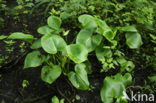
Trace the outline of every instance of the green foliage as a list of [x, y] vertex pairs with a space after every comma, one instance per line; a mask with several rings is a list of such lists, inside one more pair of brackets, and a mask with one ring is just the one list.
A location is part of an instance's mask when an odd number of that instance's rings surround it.
[[82, 29], [77, 36], [76, 43], [83, 44], [88, 50], [88, 52], [94, 51], [97, 46], [101, 43], [102, 37], [102, 36], [98, 34], [94, 35], [93, 34], [91, 31], [84, 29]]
[[125, 86], [127, 86], [132, 80], [132, 78], [130, 74], [126, 74], [123, 76], [120, 74], [116, 74], [116, 75], [111, 78], [112, 77], [107, 77], [104, 79], [103, 86], [101, 90], [101, 96], [103, 103], [113, 103], [113, 98], [122, 98], [123, 94], [123, 92], [124, 92], [126, 91]]
[[24, 40], [31, 43], [34, 39], [34, 37], [32, 35], [28, 34], [21, 33], [19, 32], [15, 32], [17, 33], [13, 33], [7, 38], [12, 39], [17, 39]]
[[66, 48], [65, 50], [66, 46], [66, 41], [65, 43], [64, 39], [61, 39], [63, 38], [57, 35], [46, 35], [42, 37], [41, 40], [41, 44], [44, 50], [48, 53], [52, 54], [56, 54], [58, 52], [56, 51], [66, 52]]
[[42, 68], [41, 75], [42, 80], [50, 84], [51, 84], [61, 75], [61, 71], [62, 71], [60, 67], [56, 65], [52, 65], [54, 66], [49, 67], [51, 66], [45, 66]]
[[[67, 44], [63, 37], [60, 36], [61, 31], [61, 19], [55, 16], [50, 16], [47, 20], [48, 25], [40, 27], [38, 30], [39, 34], [45, 34], [40, 38], [34, 41], [34, 39], [34, 37], [30, 35], [22, 33], [13, 33], [8, 37], [11, 39], [19, 39], [24, 40], [30, 42], [30, 40], [33, 41], [31, 48], [36, 49], [42, 48], [45, 52], [49, 54], [47, 57], [43, 55], [37, 50], [34, 51], [28, 54], [25, 59], [24, 68], [36, 67], [42, 65], [44, 62], [44, 66], [42, 67], [41, 76], [42, 80], [50, 84], [52, 84], [61, 74], [63, 71], [63, 74], [67, 75], [70, 81], [75, 88], [82, 90], [89, 90], [90, 88], [87, 74], [92, 74], [91, 65], [88, 59], [88, 53], [94, 51], [97, 58], [103, 65], [103, 69], [101, 71], [107, 72], [114, 67], [115, 70], [115, 65], [118, 65], [118, 62], [121, 66], [120, 72], [124, 72], [126, 70], [129, 72], [131, 72], [135, 66], [132, 61], [128, 61], [123, 58], [120, 53], [113, 54], [114, 49], [117, 45], [117, 41], [115, 39], [116, 33], [106, 23], [106, 22], [93, 16], [84, 14], [77, 18], [82, 25], [82, 28], [78, 34], [76, 38], [76, 43]], [[127, 74], [122, 77], [121, 74], [117, 74], [113, 79], [106, 77], [104, 81], [104, 86], [101, 92], [103, 102], [106, 99], [107, 102], [111, 103], [114, 97], [118, 99], [122, 96], [122, 92], [125, 91], [125, 87], [131, 80], [131, 75]], [[128, 32], [125, 34], [127, 40], [130, 45], [128, 43], [129, 48], [137, 48], [141, 46], [140, 42], [140, 36], [135, 28], [130, 26], [131, 27], [120, 27], [118, 32]], [[75, 64], [75, 72], [69, 70], [69, 65], [67, 68], [65, 64], [70, 65], [71, 61], [72, 60]], [[127, 33], [130, 33], [139, 35], [139, 39], [134, 37], [133, 35], [127, 36]], [[111, 45], [105, 46], [105, 40], [107, 40], [109, 44], [113, 44]], [[118, 58], [113, 60], [113, 55], [118, 55]], [[59, 102], [59, 101], [56, 97], [52, 101]], [[111, 88], [107, 89], [110, 87], [110, 83], [114, 83]], [[119, 91], [116, 87], [120, 87]], [[106, 93], [111, 91], [113, 93]], [[67, 34], [62, 36], [68, 36]], [[110, 99], [110, 95], [112, 95]], [[133, 41], [136, 40], [138, 41]]]
[[46, 25], [47, 26], [43, 26], [39, 28], [38, 27], [38, 31], [37, 29], [38, 33], [45, 35], [47, 34], [51, 34], [55, 31], [53, 30], [48, 26]]
[[38, 51], [34, 51], [28, 54], [27, 55], [25, 59], [24, 66], [24, 68], [36, 67], [41, 65], [44, 61], [45, 56], [43, 55]]
[[23, 88], [27, 87], [29, 85], [29, 81], [25, 80], [23, 80], [22, 85]]
[[53, 103], [64, 103], [64, 99], [61, 99], [60, 102], [57, 96], [53, 96], [51, 100], [52, 102]]
[[47, 20], [48, 25], [53, 29], [57, 30], [58, 29], [60, 28], [61, 24], [61, 19], [55, 16], [50, 16]]
[[135, 32], [129, 32], [127, 33], [126, 34], [126, 44], [132, 49], [139, 48], [142, 44], [142, 40], [140, 34]]
[[67, 53], [70, 59], [74, 61], [75, 63], [79, 63], [83, 62], [87, 60], [88, 52], [86, 47], [80, 44], [69, 44], [71, 45], [67, 46]]
[[86, 65], [82, 63], [80, 64], [76, 64], [75, 67], [75, 72], [70, 72], [68, 75], [68, 77], [71, 82], [74, 86], [75, 87], [78, 89], [84, 90], [88, 90], [89, 88], [89, 83], [87, 75], [87, 71], [85, 70], [86, 66]]
[[39, 39], [35, 41], [34, 42], [31, 46], [31, 49], [36, 49], [41, 48], [41, 39]]
[[[90, 90], [90, 86], [88, 74], [93, 75], [94, 71], [91, 68], [95, 68], [96, 73], [101, 67], [101, 72], [106, 72], [106, 77], [104, 78], [104, 82], [101, 91], [101, 98], [103, 103], [113, 103], [115, 98], [117, 103], [127, 103], [127, 100], [123, 100], [123, 93], [126, 92], [126, 86], [132, 82], [132, 76], [134, 76], [136, 66], [138, 71], [140, 69], [145, 69], [148, 67], [152, 68], [151, 70], [156, 67], [156, 62], [155, 55], [156, 48], [155, 25], [156, 23], [154, 19], [156, 16], [155, 10], [156, 10], [154, 1], [142, 0], [108, 0], [62, 0], [35, 0], [35, 3], [32, 3], [32, 0], [17, 0], [18, 6], [14, 7], [8, 15], [16, 15], [17, 19], [19, 14], [26, 13], [31, 13], [31, 15], [38, 15], [38, 11], [41, 16], [47, 17], [46, 25], [44, 21], [37, 30], [38, 34], [43, 34], [38, 36], [34, 35], [26, 34], [19, 32], [12, 33], [8, 38], [11, 39], [18, 39], [26, 41], [30, 43], [33, 51], [27, 55], [25, 59], [24, 68], [28, 68], [40, 66], [43, 66], [41, 72], [41, 79], [45, 82], [52, 84], [62, 74], [68, 77], [69, 80], [75, 88], [82, 90]], [[147, 78], [153, 83], [155, 83], [155, 74], [151, 73]], [[64, 100], [59, 101], [59, 100], [55, 95], [52, 99], [52, 103], [63, 103]], [[90, 62], [90, 58], [96, 60], [96, 62], [100, 63], [99, 68], [94, 67], [94, 62]], [[107, 73], [112, 73], [113, 70], [120, 71], [116, 75], [109, 77]], [[9, 10], [5, 8], [5, 1], [1, 4], [3, 8], [0, 11]], [[0, 18], [0, 25], [4, 25], [4, 18]], [[0, 36], [0, 40], [6, 39], [6, 36]], [[31, 11], [26, 7], [34, 7]], [[46, 14], [49, 12], [51, 14], [48, 18]], [[40, 49], [44, 54], [44, 55], [40, 53]], [[3, 41], [9, 44], [9, 41]], [[135, 80], [133, 82], [135, 85]], [[141, 62], [145, 62], [144, 64]]]
[[8, 37], [4, 35], [1, 35], [0, 38], [0, 40], [2, 40]]

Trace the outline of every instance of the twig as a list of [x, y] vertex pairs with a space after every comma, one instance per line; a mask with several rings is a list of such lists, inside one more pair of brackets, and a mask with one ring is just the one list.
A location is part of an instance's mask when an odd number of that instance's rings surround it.
[[68, 101], [68, 103], [72, 103], [60, 90], [57, 82], [56, 88], [60, 95]]

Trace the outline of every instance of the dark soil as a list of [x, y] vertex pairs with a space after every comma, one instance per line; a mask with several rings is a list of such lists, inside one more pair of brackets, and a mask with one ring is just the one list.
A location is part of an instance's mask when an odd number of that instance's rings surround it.
[[[59, 97], [60, 98], [66, 98], [70, 100], [70, 101], [75, 98], [75, 95], [79, 95], [81, 99], [80, 100], [76, 100], [75, 103], [101, 103], [100, 93], [100, 89], [102, 86], [103, 82], [103, 78], [99, 76], [96, 78], [92, 78], [91, 76], [90, 81], [91, 85], [95, 87], [96, 88], [92, 90], [94, 91], [84, 91], [76, 90], [70, 83], [66, 77], [62, 75], [60, 78], [51, 85], [48, 84], [44, 82], [40, 79], [40, 68], [32, 68], [24, 70], [22, 65], [20, 66], [16, 66], [14, 71], [11, 71], [8, 73], [3, 74], [1, 78], [2, 78], [0, 82], [0, 101], [4, 100], [7, 103], [50, 103], [51, 97], [55, 95]], [[30, 85], [27, 86], [29, 87], [23, 88], [22, 85], [22, 81], [24, 80], [28, 80]]]

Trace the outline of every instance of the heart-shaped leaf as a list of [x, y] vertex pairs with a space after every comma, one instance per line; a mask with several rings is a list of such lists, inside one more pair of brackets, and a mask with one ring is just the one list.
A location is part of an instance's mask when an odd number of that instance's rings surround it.
[[52, 54], [56, 54], [58, 52], [56, 51], [61, 51], [63, 54], [66, 53], [66, 43], [62, 37], [58, 35], [44, 35], [41, 39], [41, 44], [43, 49], [48, 53]]
[[34, 51], [28, 54], [27, 55], [25, 59], [24, 66], [24, 68], [35, 67], [39, 66], [44, 62], [45, 56], [41, 55], [42, 54], [38, 51]]
[[139, 33], [135, 32], [127, 32], [126, 35], [126, 44], [130, 47], [128, 48], [134, 49], [138, 48], [143, 44], [142, 39]]
[[55, 16], [52, 16], [48, 17], [48, 18], [47, 22], [50, 27], [56, 30], [60, 28], [62, 22], [61, 19]]
[[51, 29], [48, 25], [40, 27], [37, 29], [37, 32], [44, 35], [48, 35], [49, 33], [49, 35], [53, 33], [55, 30]]
[[68, 45], [67, 48], [67, 53], [70, 59], [74, 61], [76, 63], [80, 63], [85, 61], [86, 59], [87, 61], [88, 52], [85, 46], [81, 44], [70, 44], [72, 45]]
[[25, 34], [20, 32], [16, 32], [14, 33], [13, 33], [7, 38], [12, 39], [18, 39], [26, 41], [31, 43], [34, 39], [34, 37], [33, 36], [29, 34]]
[[125, 86], [131, 82], [132, 78], [130, 74], [126, 74], [123, 76], [120, 74], [118, 74], [113, 77], [115, 78], [107, 77], [105, 78], [103, 84], [103, 86], [101, 90], [101, 96], [103, 103], [113, 103], [113, 99], [116, 98], [116, 99], [121, 97], [122, 95], [123, 97], [123, 92], [124, 92], [126, 91]]
[[79, 33], [76, 40], [76, 43], [83, 44], [88, 50], [88, 52], [90, 52], [94, 50], [95, 50], [96, 47], [101, 43], [102, 37], [102, 36], [98, 34], [96, 35], [91, 35], [94, 34], [90, 31], [85, 29], [82, 29]]
[[50, 84], [51, 84], [60, 76], [62, 71], [60, 66], [55, 65], [51, 67], [49, 66], [45, 66], [42, 68], [41, 75], [42, 80]]
[[79, 64], [76, 64], [75, 68], [75, 72], [70, 72], [68, 75], [68, 77], [71, 82], [75, 88], [82, 90], [88, 90], [89, 88], [89, 83], [86, 70], [84, 69], [86, 68], [85, 64], [81, 64], [83, 63]]
[[85, 14], [80, 16], [79, 17], [78, 19], [81, 24], [82, 22], [83, 27], [86, 29], [95, 30], [97, 28], [97, 24], [95, 20], [93, 19], [95, 18], [90, 15]]

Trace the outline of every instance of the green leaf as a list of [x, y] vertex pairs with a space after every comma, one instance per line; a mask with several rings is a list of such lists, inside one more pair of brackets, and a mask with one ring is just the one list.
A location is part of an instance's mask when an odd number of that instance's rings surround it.
[[108, 29], [103, 32], [103, 35], [107, 40], [112, 41], [110, 40], [114, 39], [115, 35], [111, 29]]
[[50, 84], [51, 84], [60, 76], [62, 71], [60, 66], [55, 65], [51, 67], [49, 66], [45, 66], [42, 68], [41, 75], [42, 80]]
[[41, 47], [41, 39], [36, 40], [31, 46], [31, 49], [37, 49]]
[[156, 75], [155, 76], [151, 76], [147, 78], [152, 82], [156, 82]]
[[104, 79], [103, 86], [101, 90], [101, 96], [103, 103], [113, 103], [113, 99], [115, 98], [117, 99], [121, 97], [122, 95], [123, 97], [123, 92], [126, 91], [125, 86], [131, 82], [132, 78], [130, 74], [126, 74], [123, 76], [120, 74], [116, 74], [113, 78], [109, 77], [107, 77]]
[[135, 66], [132, 61], [127, 61], [121, 65], [121, 71], [122, 73], [125, 69], [129, 72], [131, 72], [134, 68]]
[[24, 68], [35, 67], [40, 66], [43, 62], [45, 58], [45, 56], [41, 55], [42, 54], [38, 51], [34, 51], [28, 54], [27, 55], [25, 59], [24, 66]]
[[34, 39], [34, 37], [33, 36], [29, 34], [25, 34], [20, 32], [16, 32], [14, 33], [13, 33], [7, 38], [12, 39], [18, 39], [26, 41], [31, 43]]
[[63, 32], [63, 36], [67, 36], [69, 34], [70, 30], [65, 31]]
[[41, 44], [43, 49], [48, 53], [52, 54], [56, 54], [58, 51], [62, 51], [63, 54], [66, 53], [66, 43], [62, 37], [58, 35], [44, 35], [41, 39]]
[[62, 99], [61, 98], [60, 103], [64, 103], [64, 101], [66, 100]]
[[119, 30], [126, 32], [137, 32], [137, 29], [135, 27], [131, 26], [127, 26], [123, 27]]
[[89, 83], [86, 70], [85, 71], [86, 66], [82, 63], [80, 64], [76, 64], [75, 68], [75, 72], [70, 72], [68, 75], [68, 77], [71, 82], [75, 88], [82, 90], [88, 90], [89, 88]]
[[125, 57], [121, 57], [117, 59], [118, 62], [121, 66], [121, 72], [124, 72], [122, 71], [127, 70], [129, 72], [131, 72], [135, 67], [135, 66], [132, 61], [128, 61], [123, 58]]
[[103, 35], [107, 40], [112, 41], [110, 40], [114, 39], [115, 35], [116, 35], [106, 23], [106, 22], [99, 19], [96, 19], [96, 21], [100, 29], [100, 33], [103, 34]]
[[2, 40], [8, 37], [4, 35], [1, 35], [0, 38], [0, 40]]
[[51, 29], [48, 25], [40, 27], [37, 29], [37, 32], [44, 35], [48, 35], [49, 33], [49, 35], [53, 33], [55, 30]]
[[122, 83], [126, 86], [130, 83], [132, 82], [132, 77], [130, 73], [126, 73], [123, 77], [120, 73], [117, 74], [113, 77], [117, 80], [122, 81]]
[[88, 50], [88, 52], [90, 52], [94, 50], [95, 50], [96, 47], [100, 44], [102, 40], [102, 36], [98, 34], [96, 35], [91, 35], [94, 34], [90, 31], [85, 29], [82, 29], [79, 33], [76, 40], [76, 43], [83, 44]]
[[156, 40], [156, 36], [151, 34], [150, 33], [150, 37], [154, 40]]
[[60, 16], [63, 20], [66, 19], [70, 18], [72, 15], [71, 13], [66, 12], [62, 12], [60, 15]]
[[123, 84], [121, 84], [123, 83], [117, 80], [115, 80], [109, 77], [106, 77], [104, 80], [103, 86], [101, 90], [101, 96], [103, 103], [113, 103], [113, 98], [120, 98], [118, 97], [122, 96], [122, 92], [125, 91], [125, 88]]
[[23, 80], [22, 85], [23, 88], [27, 87], [29, 85], [29, 81], [25, 80]]
[[88, 74], [92, 74], [92, 65], [89, 61], [85, 61], [84, 64], [87, 65], [85, 69], [86, 69], [87, 73]]
[[143, 44], [140, 34], [136, 32], [127, 32], [126, 35], [126, 44], [130, 47], [128, 48], [134, 49], [138, 48]]
[[70, 44], [72, 45], [68, 45], [67, 48], [67, 53], [70, 59], [74, 61], [76, 63], [80, 63], [85, 61], [86, 59], [87, 61], [88, 52], [85, 46], [81, 44]]
[[59, 101], [58, 97], [54, 96], [53, 96], [51, 100], [52, 102], [53, 103], [59, 103]]
[[80, 16], [79, 15], [78, 19], [81, 24], [82, 24], [85, 29], [95, 30], [97, 28], [97, 24], [95, 20], [93, 19], [95, 18], [90, 15], [85, 14]]
[[60, 28], [62, 22], [61, 19], [55, 16], [51, 16], [49, 17], [48, 18], [47, 23], [49, 24], [47, 25], [54, 29], [56, 30]]
[[101, 61], [106, 58], [111, 58], [112, 56], [112, 52], [110, 48], [102, 48], [100, 45], [97, 49], [96, 47], [96, 57], [97, 57], [99, 61]]

